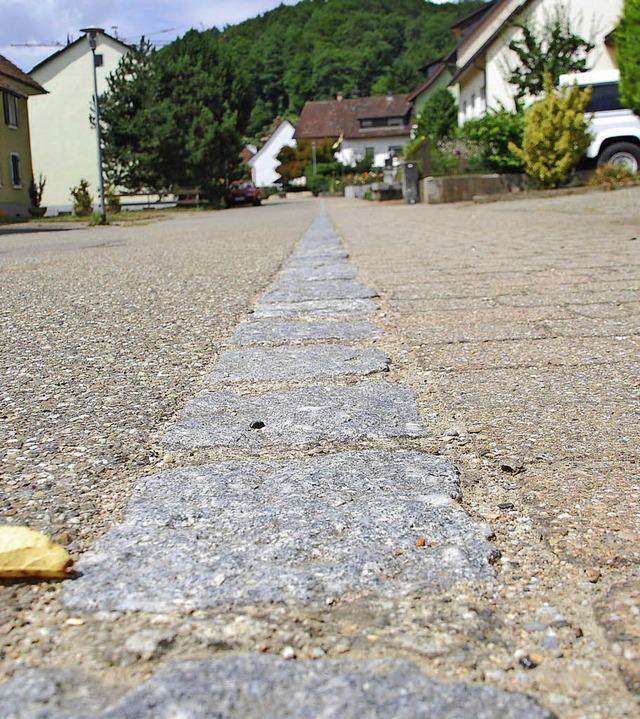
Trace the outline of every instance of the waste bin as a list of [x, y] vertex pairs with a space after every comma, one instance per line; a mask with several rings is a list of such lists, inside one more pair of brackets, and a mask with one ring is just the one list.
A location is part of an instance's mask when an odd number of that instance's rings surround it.
[[413, 162], [404, 163], [403, 170], [403, 177], [402, 186], [405, 203], [410, 204], [415, 204], [419, 202], [419, 189], [418, 185], [419, 181], [419, 170], [417, 164]]

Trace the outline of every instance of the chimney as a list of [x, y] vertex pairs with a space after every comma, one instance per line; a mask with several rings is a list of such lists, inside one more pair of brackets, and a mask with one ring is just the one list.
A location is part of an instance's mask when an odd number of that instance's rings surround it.
[[341, 102], [343, 99], [343, 95], [342, 93], [338, 93], [337, 98], [336, 98], [338, 102]]

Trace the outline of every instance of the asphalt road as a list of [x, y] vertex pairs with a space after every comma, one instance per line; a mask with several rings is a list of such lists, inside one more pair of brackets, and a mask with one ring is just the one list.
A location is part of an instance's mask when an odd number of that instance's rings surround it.
[[[548, 199], [445, 207], [382, 205], [331, 199], [324, 203], [362, 281], [380, 295], [380, 310], [369, 317], [383, 332], [374, 344], [391, 358], [389, 380], [414, 392], [429, 438], [423, 449], [448, 457], [460, 468], [464, 507], [476, 521], [492, 523], [500, 552], [499, 581], [423, 601], [418, 597], [379, 604], [360, 600], [318, 613], [294, 609], [224, 615], [224, 642], [203, 617], [159, 617], [178, 637], [166, 658], [188, 658], [214, 652], [288, 653], [324, 638], [323, 652], [363, 658], [397, 656], [413, 660], [429, 675], [527, 692], [563, 719], [620, 719], [636, 715], [640, 650], [638, 551], [638, 376], [640, 189]], [[139, 227], [102, 227], [24, 232], [22, 228], [0, 229], [2, 348], [2, 522], [31, 524], [60, 540], [78, 557], [119, 520], [135, 484], [143, 477], [198, 457], [174, 456], [162, 445], [163, 434], [198, 392], [241, 321], [250, 318], [256, 303], [319, 211], [319, 200], [292, 199], [224, 212], [187, 214]], [[148, 627], [143, 617], [76, 617], [60, 605], [60, 584], [9, 583], [1, 587], [0, 632], [1, 669], [6, 677], [28, 667], [81, 665], [115, 684], [151, 676], [166, 657], [134, 659], [126, 643]], [[237, 450], [220, 458], [240, 459]]]

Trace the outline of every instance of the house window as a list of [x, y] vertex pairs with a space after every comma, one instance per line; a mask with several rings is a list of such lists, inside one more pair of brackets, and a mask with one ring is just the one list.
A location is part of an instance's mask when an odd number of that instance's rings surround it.
[[4, 117], [6, 125], [12, 128], [18, 128], [18, 98], [10, 93], [4, 92], [3, 95], [3, 99]]
[[373, 159], [375, 154], [375, 148], [373, 147], [366, 147], [365, 150], [365, 158], [369, 159]]
[[402, 151], [402, 146], [389, 146], [388, 150], [390, 158], [391, 157], [395, 157], [401, 155]]
[[373, 127], [373, 120], [369, 119], [365, 119], [361, 120], [361, 126], [362, 128], [366, 128]]
[[476, 96], [474, 92], [471, 97], [471, 110], [472, 114], [474, 114], [476, 109]]
[[11, 153], [10, 155], [11, 173], [12, 185], [14, 189], [22, 189], [22, 176], [21, 171], [20, 158], [17, 153]]
[[403, 123], [403, 118], [401, 117], [389, 117], [387, 121], [387, 125], [390, 126], [401, 126], [405, 123]]
[[104, 59], [103, 54], [97, 53], [95, 55], [95, 68], [102, 67], [104, 63]]

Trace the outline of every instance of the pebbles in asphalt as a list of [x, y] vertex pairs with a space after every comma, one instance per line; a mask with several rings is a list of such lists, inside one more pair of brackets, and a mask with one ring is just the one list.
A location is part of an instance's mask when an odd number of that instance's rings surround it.
[[353, 451], [303, 460], [253, 462], [228, 462], [165, 471], [140, 480], [128, 505], [123, 523], [99, 539], [77, 566], [81, 576], [64, 587], [64, 602], [70, 609], [164, 612], [187, 607], [246, 606], [259, 602], [297, 601], [322, 606], [328, 597], [342, 597], [366, 591], [387, 597], [446, 590], [458, 583], [484, 581], [495, 576], [491, 563], [497, 553], [484, 532], [453, 499], [459, 492], [457, 471], [445, 460], [415, 451]]
[[[221, 719], [278, 719], [285, 715], [294, 719], [325, 716], [346, 719], [413, 719], [419, 715], [442, 719], [552, 719], [552, 714], [527, 696], [484, 686], [443, 682], [427, 677], [412, 663], [402, 659], [290, 661], [277, 657], [254, 655], [225, 657], [167, 664], [141, 686], [121, 696], [95, 682], [83, 681], [76, 672], [55, 670], [27, 672], [0, 687], [0, 700], [6, 717], [44, 717], [51, 719], [78, 719], [85, 716], [89, 696], [95, 708], [90, 715], [97, 719], [152, 719], [178, 715], [198, 719], [215, 716]], [[78, 701], [78, 696], [84, 697], [84, 705]]]
[[296, 446], [325, 441], [353, 441], [400, 437], [422, 437], [430, 435], [422, 425], [413, 393], [407, 389], [383, 382], [368, 382], [352, 386], [312, 386], [294, 390], [271, 392], [250, 399], [231, 392], [213, 392], [200, 395], [187, 405], [178, 422], [169, 429], [163, 443], [169, 448], [178, 449], [226, 447], [257, 448], [275, 446]]
[[254, 322], [244, 322], [239, 325], [231, 341], [235, 345], [250, 345], [262, 343], [279, 344], [315, 340], [334, 340], [343, 341], [365, 339], [377, 339], [381, 333], [373, 323], [366, 321], [295, 321], [274, 319]]
[[269, 381], [300, 380], [327, 377], [352, 376], [363, 376], [388, 370], [389, 358], [380, 350], [369, 348], [357, 348], [334, 344], [302, 347], [293, 347], [283, 346], [271, 348], [256, 348], [232, 350], [223, 352], [208, 379], [215, 381], [232, 382], [245, 381]]

